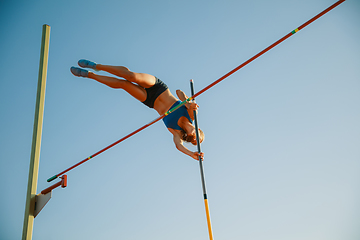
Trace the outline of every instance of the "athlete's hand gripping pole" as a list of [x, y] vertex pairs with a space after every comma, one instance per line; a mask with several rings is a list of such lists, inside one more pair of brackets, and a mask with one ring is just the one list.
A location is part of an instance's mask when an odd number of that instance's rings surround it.
[[[209, 208], [208, 204], [206, 188], [205, 183], [204, 171], [203, 166], [203, 160], [201, 155], [201, 151], [200, 140], [198, 124], [197, 117], [197, 113], [194, 109], [193, 114], [194, 112], [194, 118], [196, 134], [197, 146], [198, 151], [199, 155], [199, 161], [201, 177], [203, 191], [205, 207], [207, 222], [209, 235], [209, 239], [212, 240], [213, 240], [212, 228], [211, 224]], [[194, 83], [192, 79], [190, 81], [191, 91], [191, 95], [194, 96]], [[190, 98], [194, 101], [195, 101], [193, 97]]]

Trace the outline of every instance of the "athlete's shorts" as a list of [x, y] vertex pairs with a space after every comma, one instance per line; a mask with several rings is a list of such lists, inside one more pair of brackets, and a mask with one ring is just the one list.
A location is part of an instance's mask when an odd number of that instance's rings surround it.
[[156, 79], [155, 85], [149, 88], [145, 88], [147, 95], [147, 97], [145, 101], [143, 102], [141, 102], [150, 108], [152, 108], [154, 107], [154, 103], [158, 96], [168, 89], [168, 86], [163, 82], [159, 79], [155, 77]]

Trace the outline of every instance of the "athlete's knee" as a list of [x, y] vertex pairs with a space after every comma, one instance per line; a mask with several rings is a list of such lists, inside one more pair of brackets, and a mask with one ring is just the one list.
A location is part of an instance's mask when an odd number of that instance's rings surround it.
[[125, 79], [131, 82], [139, 83], [137, 82], [139, 82], [138, 74], [135, 73], [131, 71], [130, 71], [126, 72], [126, 74]]
[[105, 82], [103, 83], [110, 87], [114, 89], [122, 89], [126, 88], [126, 86], [128, 82], [128, 81], [120, 79], [115, 79], [115, 78], [111, 81]]
[[131, 88], [134, 84], [131, 82], [127, 80], [120, 80], [119, 83], [118, 88], [121, 88], [125, 90]]
[[133, 72], [128, 69], [127, 67], [120, 66], [118, 67], [120, 75], [127, 80], [132, 82], [136, 82], [137, 80], [137, 78], [136, 73]]

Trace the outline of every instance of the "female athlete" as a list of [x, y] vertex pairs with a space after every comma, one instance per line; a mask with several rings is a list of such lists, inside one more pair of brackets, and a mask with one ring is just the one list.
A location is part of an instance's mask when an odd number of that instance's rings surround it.
[[[82, 68], [74, 67], [71, 67], [71, 71], [75, 76], [93, 79], [112, 88], [124, 90], [132, 96], [150, 108], [154, 108], [160, 116], [164, 114], [170, 109], [176, 106], [188, 98], [183, 91], [179, 90], [176, 91], [177, 99], [170, 91], [166, 84], [156, 77], [149, 74], [132, 72], [128, 68], [121, 66], [102, 65], [91, 61], [82, 59], [78, 61], [78, 65]], [[205, 154], [191, 151], [183, 145], [183, 142], [190, 142], [194, 145], [197, 145], [196, 138], [195, 127], [193, 123], [194, 118], [193, 111], [198, 109], [198, 105], [193, 102], [188, 102], [175, 111], [163, 118], [166, 128], [172, 133], [174, 142], [177, 149], [187, 155], [197, 160], [199, 159], [199, 155], [202, 159]], [[95, 74], [83, 68], [88, 68], [100, 71], [105, 71], [123, 79]], [[199, 128], [200, 138], [201, 143], [204, 139], [204, 134]]]

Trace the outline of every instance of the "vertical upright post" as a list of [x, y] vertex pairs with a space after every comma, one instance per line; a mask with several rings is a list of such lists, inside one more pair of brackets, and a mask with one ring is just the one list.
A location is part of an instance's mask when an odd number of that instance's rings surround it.
[[41, 144], [42, 128], [43, 123], [44, 103], [45, 97], [46, 81], [48, 61], [49, 46], [50, 30], [50, 26], [44, 24], [42, 30], [42, 37], [40, 59], [38, 81], [38, 86], [37, 91], [35, 112], [33, 133], [32, 146], [30, 160], [28, 183], [24, 220], [23, 229], [22, 240], [31, 240], [32, 238], [34, 217], [35, 201], [37, 186], [39, 164]]
[[[211, 225], [210, 214], [208, 203], [207, 194], [206, 190], [204, 172], [203, 165], [201, 156], [199, 156], [199, 161], [201, 177], [203, 193], [205, 206], [206, 215], [208, 228], [209, 235], [209, 239], [212, 240], [213, 240], [212, 227]], [[194, 111], [194, 118], [196, 134], [197, 146], [198, 152], [200, 155], [201, 151], [200, 140], [198, 124], [197, 115], [196, 111]], [[194, 96], [194, 83], [192, 79], [190, 80], [191, 92], [191, 96]]]

